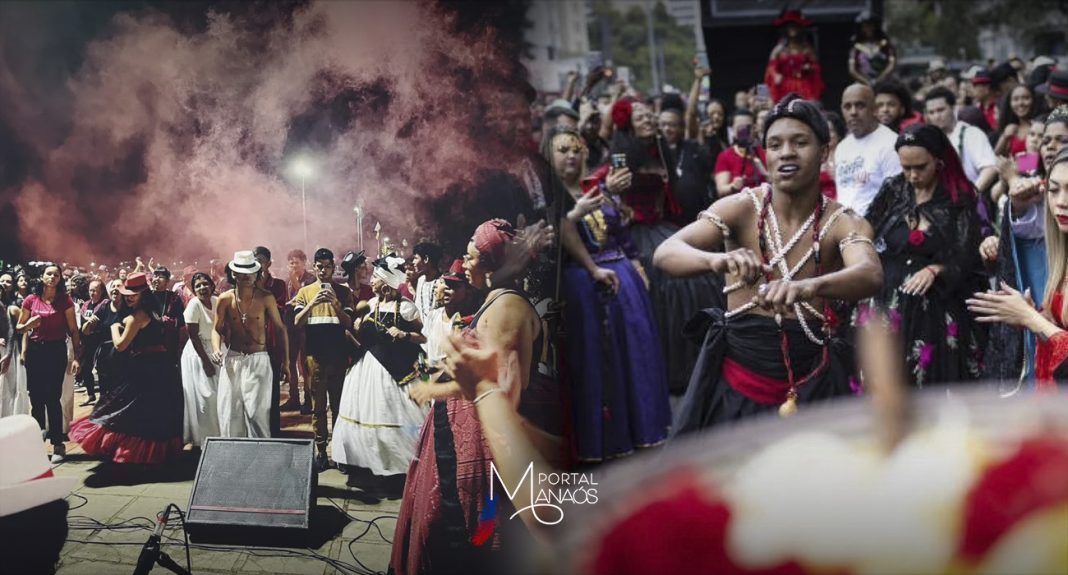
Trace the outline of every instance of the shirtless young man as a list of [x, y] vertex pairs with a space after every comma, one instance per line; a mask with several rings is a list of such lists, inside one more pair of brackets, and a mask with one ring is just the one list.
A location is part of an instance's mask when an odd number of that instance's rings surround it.
[[834, 300], [853, 302], [875, 295], [882, 285], [882, 270], [871, 240], [873, 232], [866, 220], [819, 193], [819, 170], [829, 151], [828, 126], [816, 105], [788, 95], [768, 115], [764, 137], [771, 183], [718, 200], [695, 221], [661, 244], [654, 256], [654, 264], [672, 275], [683, 276], [712, 272], [726, 274], [728, 310], [705, 310], [701, 325], [690, 324], [704, 333], [704, 348], [675, 423], [676, 434], [776, 409], [784, 416], [798, 409], [796, 404], [850, 393], [851, 355], [833, 332], [838, 320], [830, 304]]
[[[266, 319], [270, 320], [281, 339], [285, 353], [282, 357], [288, 357], [288, 339], [275, 298], [271, 293], [255, 286], [262, 267], [251, 251], [238, 251], [229, 265], [235, 288], [223, 293], [218, 299], [215, 329], [212, 334], [213, 361], [222, 366], [220, 373], [218, 403], [220, 407], [220, 434], [225, 437], [270, 437], [270, 415], [273, 373], [266, 343]], [[291, 375], [284, 361], [282, 367], [287, 378]]]

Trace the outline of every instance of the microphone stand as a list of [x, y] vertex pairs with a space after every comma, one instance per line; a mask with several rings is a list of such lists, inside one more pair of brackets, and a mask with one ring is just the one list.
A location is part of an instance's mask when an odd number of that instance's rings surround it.
[[172, 503], [167, 505], [157, 517], [157, 525], [154, 532], [144, 544], [133, 575], [148, 575], [155, 565], [163, 567], [179, 575], [191, 575], [191, 573], [177, 563], [161, 549], [161, 540], [164, 529], [169, 518], [170, 511], [174, 504]]

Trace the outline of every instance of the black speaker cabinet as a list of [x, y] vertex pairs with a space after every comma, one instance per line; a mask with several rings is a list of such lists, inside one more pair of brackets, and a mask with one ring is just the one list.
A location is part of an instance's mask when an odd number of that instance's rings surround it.
[[186, 518], [186, 527], [192, 541], [208, 543], [228, 543], [244, 545], [277, 545], [290, 547], [303, 546], [310, 532], [311, 511], [314, 507], [317, 478], [314, 468], [314, 444], [312, 439], [215, 438], [206, 439], [197, 471]]

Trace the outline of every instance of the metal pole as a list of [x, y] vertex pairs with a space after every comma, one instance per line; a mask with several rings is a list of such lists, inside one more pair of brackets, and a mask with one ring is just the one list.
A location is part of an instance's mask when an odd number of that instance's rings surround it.
[[302, 173], [301, 178], [302, 208], [303, 227], [304, 237], [304, 246], [307, 253], [311, 253], [308, 237], [307, 224], [306, 202], [305, 183], [305, 177]]
[[658, 70], [656, 52], [656, 46], [653, 16], [653, 6], [647, 6], [646, 12], [647, 20], [647, 34], [650, 63], [650, 67], [652, 79], [652, 89], [651, 94], [658, 94], [661, 88], [660, 77]]

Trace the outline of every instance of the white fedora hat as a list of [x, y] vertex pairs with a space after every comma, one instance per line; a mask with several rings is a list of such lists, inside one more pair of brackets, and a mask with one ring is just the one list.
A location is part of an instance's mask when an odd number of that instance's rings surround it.
[[235, 252], [233, 260], [228, 265], [229, 269], [235, 273], [246, 274], [252, 274], [256, 273], [261, 269], [261, 265], [255, 258], [252, 250]]
[[0, 468], [0, 517], [4, 517], [30, 509], [49, 502], [67, 497], [78, 482], [78, 478], [53, 476], [45, 445], [41, 438], [41, 432], [36, 420], [27, 415], [13, 415], [0, 418], [0, 460], [3, 464]]

